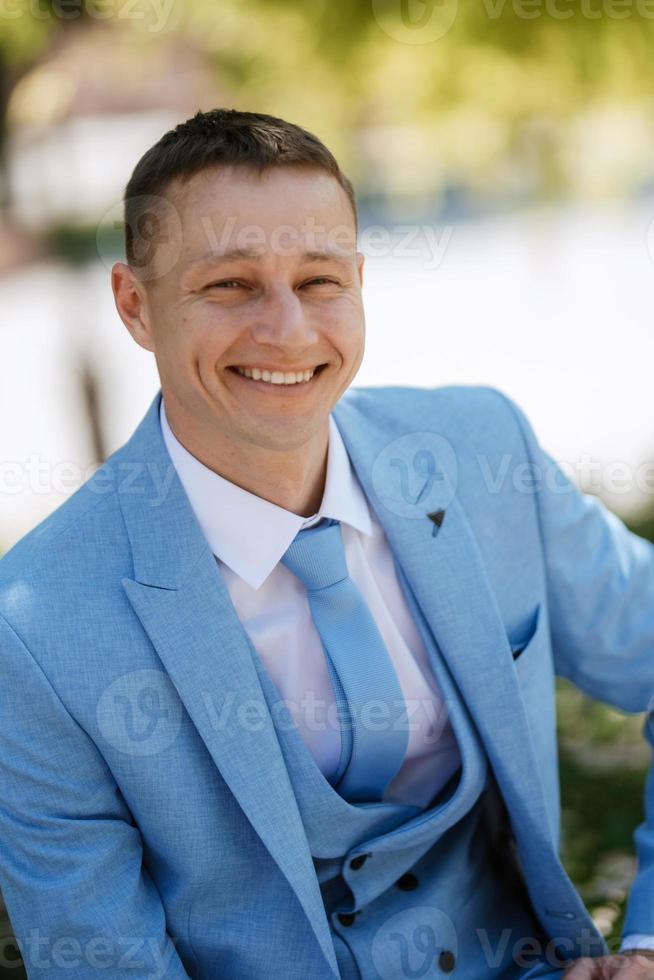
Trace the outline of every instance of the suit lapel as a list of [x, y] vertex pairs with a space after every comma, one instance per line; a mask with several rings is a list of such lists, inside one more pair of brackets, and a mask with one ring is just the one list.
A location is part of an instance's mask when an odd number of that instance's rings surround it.
[[[398, 437], [398, 451], [387, 452], [394, 439], [387, 420], [377, 421], [374, 411], [362, 413], [350, 397], [345, 397], [333, 411], [359, 480], [385, 532], [393, 553], [410, 586], [465, 701], [483, 743], [511, 818], [511, 823], [525, 867], [525, 884], [546, 928], [551, 928], [550, 909], [563, 909], [572, 939], [578, 941], [579, 922], [593, 932], [593, 923], [561, 864], [550, 824], [530, 730], [509, 643], [499, 609], [473, 533], [458, 498], [458, 487], [448, 477], [447, 451], [453, 449], [444, 439], [444, 463], [439, 468], [441, 478], [429, 484], [429, 492], [409, 494], [414, 503], [408, 511], [401, 484], [402, 432]], [[408, 443], [414, 464], [423, 434], [407, 428]], [[426, 446], [438, 447], [440, 436], [427, 433]], [[422, 458], [421, 478], [429, 474]], [[563, 923], [559, 917], [557, 927], [564, 936]], [[396, 465], [380, 466], [385, 460]]]
[[[357, 398], [347, 395], [333, 411], [359, 480], [384, 529], [393, 554], [411, 588], [466, 703], [482, 741], [510, 815], [512, 827], [526, 868], [525, 882], [546, 929], [551, 927], [550, 915], [564, 915], [573, 941], [578, 942], [579, 921], [592, 933], [594, 927], [581, 900], [561, 865], [549, 820], [530, 729], [507, 635], [476, 541], [458, 497], [459, 487], [447, 475], [457, 470], [453, 447], [437, 433], [416, 432], [412, 427], [398, 433], [398, 416], [380, 419], [372, 407], [363, 413], [357, 406]], [[407, 495], [406, 472], [409, 459], [419, 476], [418, 485]], [[439, 474], [436, 480], [428, 458], [433, 457]], [[564, 934], [559, 916], [556, 927]]]
[[[333, 411], [356, 473], [387, 537], [390, 546], [435, 637], [472, 716], [518, 828], [528, 825], [545, 830], [548, 826], [547, 811], [526, 716], [506, 632], [473, 535], [445, 466], [436, 465], [440, 472], [422, 501], [418, 492], [409, 498], [416, 502], [407, 507], [406, 479], [402, 487], [402, 446], [398, 440], [398, 450], [388, 454], [388, 447], [394, 444], [393, 436], [374, 421], [374, 416], [360, 413], [346, 397]], [[407, 444], [414, 459], [422, 444], [418, 434], [407, 429]], [[428, 433], [424, 441], [428, 448], [432, 442]], [[433, 445], [438, 446], [439, 436], [434, 436]]]
[[103, 468], [117, 474], [128, 469], [139, 477], [132, 477], [128, 492], [117, 492], [132, 548], [135, 577], [122, 579], [125, 592], [227, 785], [298, 897], [333, 973], [339, 975], [329, 928], [299, 811], [247, 640], [217, 566], [189, 504], [164, 445], [158, 418], [160, 394], [132, 438]]

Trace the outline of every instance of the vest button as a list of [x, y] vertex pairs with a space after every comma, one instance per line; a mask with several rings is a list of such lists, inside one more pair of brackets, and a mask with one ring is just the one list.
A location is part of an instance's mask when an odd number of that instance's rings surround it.
[[455, 969], [456, 961], [454, 954], [450, 951], [444, 949], [439, 956], [438, 963], [439, 967], [443, 972], [448, 973], [452, 972]]
[[415, 890], [418, 886], [418, 877], [414, 874], [409, 872], [402, 875], [396, 882], [396, 886], [403, 891], [410, 891]]
[[341, 925], [345, 927], [349, 927], [354, 923], [355, 919], [355, 914], [351, 913], [339, 913], [337, 917]]
[[364, 865], [366, 861], [369, 856], [368, 854], [360, 854], [351, 859], [349, 863], [349, 867], [353, 870], [358, 870]]

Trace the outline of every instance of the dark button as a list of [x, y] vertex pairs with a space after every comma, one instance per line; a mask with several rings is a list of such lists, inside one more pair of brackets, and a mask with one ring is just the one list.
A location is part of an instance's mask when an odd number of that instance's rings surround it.
[[345, 927], [349, 927], [354, 923], [355, 919], [355, 913], [339, 913], [337, 917], [341, 925]]
[[350, 860], [349, 865], [352, 870], [358, 870], [364, 865], [366, 861], [369, 856], [368, 854], [361, 854], [356, 856]]
[[418, 885], [418, 877], [414, 874], [409, 872], [404, 874], [397, 880], [396, 885], [399, 888], [404, 891], [411, 891], [416, 889]]
[[439, 967], [443, 972], [448, 973], [452, 972], [455, 969], [456, 961], [454, 954], [450, 951], [444, 949], [439, 956], [438, 963]]
[[14, 943], [8, 943], [5, 947], [5, 952], [8, 960], [11, 965], [15, 964], [17, 965], [22, 963], [21, 957], [19, 951]]

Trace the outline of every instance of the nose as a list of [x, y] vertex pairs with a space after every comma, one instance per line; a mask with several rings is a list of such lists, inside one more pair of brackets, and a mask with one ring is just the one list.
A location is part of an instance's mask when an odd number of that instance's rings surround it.
[[303, 349], [316, 342], [318, 334], [310, 321], [306, 310], [303, 306], [301, 298], [290, 286], [278, 286], [265, 292], [257, 306], [251, 330], [254, 339], [258, 344], [282, 347], [286, 349], [293, 348]]

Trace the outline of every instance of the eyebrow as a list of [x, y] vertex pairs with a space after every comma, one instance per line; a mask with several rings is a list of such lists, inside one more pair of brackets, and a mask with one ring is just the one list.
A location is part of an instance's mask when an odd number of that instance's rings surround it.
[[[189, 261], [189, 267], [220, 263], [239, 259], [256, 260], [261, 258], [263, 254], [260, 250], [241, 248], [236, 247], [223, 252], [212, 250], [202, 253]], [[328, 250], [310, 250], [303, 253], [300, 257], [304, 262], [335, 261], [346, 264], [351, 253]]]

